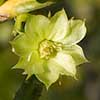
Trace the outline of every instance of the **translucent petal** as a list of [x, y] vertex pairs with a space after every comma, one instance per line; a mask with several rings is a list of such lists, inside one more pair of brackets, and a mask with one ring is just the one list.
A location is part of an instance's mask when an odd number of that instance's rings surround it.
[[60, 42], [60, 40], [64, 38], [66, 36], [67, 32], [68, 25], [68, 21], [66, 13], [64, 10], [62, 10], [58, 12], [50, 19], [50, 23], [48, 28], [47, 29], [48, 37], [47, 35], [48, 39], [55, 41]]
[[46, 67], [45, 65], [45, 71], [43, 73], [37, 74], [36, 75], [37, 78], [46, 85], [47, 90], [48, 89], [50, 85], [57, 81], [57, 80], [59, 77], [59, 72], [58, 69], [60, 68], [54, 65], [56, 64], [52, 65], [53, 64], [49, 62], [48, 62]]
[[68, 54], [64, 52], [58, 52], [58, 53], [55, 58], [53, 58], [54, 63], [55, 62], [60, 66], [65, 69], [66, 73], [66, 75], [68, 75], [75, 76], [76, 72], [76, 70], [75, 66], [76, 68], [74, 60], [75, 59], [71, 58], [73, 57]]
[[27, 73], [25, 74], [28, 74], [28, 78], [27, 76], [28, 79], [31, 75], [35, 74], [39, 74], [44, 72], [45, 62], [44, 60], [39, 58], [38, 52], [35, 52], [35, 51], [31, 53], [30, 58], [29, 60], [28, 56], [24, 57], [21, 57], [17, 64], [12, 68], [19, 68], [17, 69], [21, 68], [19, 69], [25, 69], [23, 70]]
[[64, 46], [63, 50], [65, 50], [63, 51], [69, 54], [73, 57], [74, 60], [76, 65], [79, 65], [83, 63], [88, 62], [88, 61], [85, 57], [83, 51], [81, 47], [77, 45], [74, 45], [70, 46]]
[[46, 30], [49, 23], [49, 19], [44, 16], [40, 15], [30, 15], [30, 16], [27, 21], [25, 27], [25, 31], [28, 36], [34, 39], [36, 38], [41, 41], [42, 40], [45, 38], [45, 32], [46, 34], [45, 30]]
[[75, 44], [79, 42], [85, 37], [86, 33], [86, 31], [85, 22], [81, 20], [75, 20], [71, 19], [69, 22], [68, 34], [67, 32], [68, 35], [62, 40], [62, 43], [69, 45], [71, 45]]
[[35, 48], [35, 44], [34, 46], [35, 43], [24, 34], [17, 36], [14, 40], [10, 42], [12, 45], [13, 50], [16, 54], [20, 56], [24, 56], [28, 54], [30, 52]]
[[[20, 57], [19, 61], [18, 62], [15, 66], [12, 67], [12, 69], [24, 69], [27, 65], [27, 59], [26, 58], [28, 57]], [[26, 63], [25, 64], [25, 62], [26, 62]]]
[[30, 59], [27, 59], [28, 63], [28, 65], [25, 69], [27, 73], [32, 75], [33, 74], [37, 74], [45, 72], [44, 71], [45, 61], [39, 57], [39, 55], [37, 51], [34, 51], [31, 56]]

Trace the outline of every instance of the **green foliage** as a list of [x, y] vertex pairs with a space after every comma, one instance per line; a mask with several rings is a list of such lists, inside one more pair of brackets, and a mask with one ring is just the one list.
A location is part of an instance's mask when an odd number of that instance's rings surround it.
[[16, 92], [19, 88], [23, 81], [24, 77], [24, 76], [21, 75], [21, 71], [15, 70], [11, 70], [11, 67], [15, 64], [17, 60], [15, 55], [11, 52], [12, 51], [6, 48], [6, 50], [0, 51], [0, 100], [13, 100], [14, 96], [15, 96]]
[[[14, 25], [12, 21], [8, 21], [0, 23], [0, 43], [3, 43], [8, 42], [9, 39], [11, 35], [13, 29], [13, 25]], [[5, 26], [6, 26], [6, 27], [5, 28]]]
[[34, 100], [32, 99], [36, 100], [40, 100], [38, 99], [40, 98], [43, 87], [43, 84], [34, 76], [32, 76], [27, 82], [25, 79], [23, 83], [17, 92], [14, 99], [12, 100]]
[[[27, 79], [34, 74], [39, 80], [45, 84], [47, 88], [59, 78], [59, 75], [67, 75], [71, 76], [76, 77], [76, 66], [85, 62], [87, 62], [86, 57], [85, 59], [84, 54], [80, 46], [77, 45], [77, 43], [81, 41], [84, 37], [86, 33], [86, 31], [85, 22], [81, 20], [73, 20], [75, 19], [68, 20], [68, 19], [64, 10], [62, 10], [58, 12], [52, 17], [48, 18], [42, 15], [28, 15], [25, 17], [26, 15], [18, 16], [16, 22], [17, 20], [17, 24], [15, 24], [15, 31], [19, 33], [13, 41], [11, 41], [12, 49], [20, 58], [18, 62], [13, 68], [19, 68], [24, 69], [24, 74], [28, 74]], [[22, 19], [25, 21], [25, 25], [22, 32], [20, 31], [21, 27]]]

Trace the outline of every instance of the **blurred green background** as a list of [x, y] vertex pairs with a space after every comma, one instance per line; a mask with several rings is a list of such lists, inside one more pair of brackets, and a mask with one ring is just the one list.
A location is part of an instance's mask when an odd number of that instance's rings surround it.
[[[72, 17], [83, 19], [86, 19], [87, 33], [86, 37], [79, 43], [83, 49], [86, 56], [90, 63], [81, 65], [77, 68], [78, 75], [77, 73], [78, 80], [75, 80], [71, 77], [66, 77], [64, 76], [59, 78], [59, 79], [56, 83], [52, 85], [48, 91], [44, 88], [40, 100], [100, 100], [100, 54], [100, 8], [100, 0], [61, 0], [61, 2], [56, 3], [56, 4], [46, 8], [32, 12], [34, 14], [42, 14], [47, 15], [50, 10], [52, 14], [52, 15], [57, 11], [63, 8], [65, 8], [66, 11], [69, 19]], [[25, 80], [25, 76], [24, 76], [20, 73], [23, 71], [19, 70], [11, 70], [11, 67], [16, 64], [17, 60], [18, 62], [18, 57], [14, 54], [11, 51], [11, 47], [9, 43], [9, 42], [12, 38], [11, 32], [13, 28], [14, 20], [12, 20], [14, 19], [3, 22], [4, 23], [0, 22], [0, 100], [14, 100], [14, 97], [16, 93], [22, 85]], [[3, 3], [4, 0], [1, 0], [0, 2]]]

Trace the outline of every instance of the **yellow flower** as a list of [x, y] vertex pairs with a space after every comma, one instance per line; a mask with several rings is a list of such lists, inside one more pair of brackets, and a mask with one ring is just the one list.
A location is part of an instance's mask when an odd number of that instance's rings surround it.
[[[45, 84], [47, 88], [59, 78], [59, 75], [69, 75], [75, 77], [76, 73], [76, 66], [85, 62], [87, 62], [86, 57], [85, 59], [84, 54], [81, 47], [76, 44], [81, 41], [84, 37], [86, 33], [86, 31], [85, 22], [81, 20], [72, 20], [74, 19], [68, 20], [68, 19], [66, 14], [64, 10], [62, 10], [58, 12], [53, 16], [54, 17], [48, 18], [42, 15], [28, 15], [26, 18], [26, 15], [20, 15], [16, 20], [18, 27], [16, 25], [16, 30], [19, 34], [11, 43], [14, 51], [20, 58], [18, 63], [13, 67], [15, 68], [19, 68], [24, 69], [25, 73], [28, 74], [27, 78], [34, 74], [39, 80]], [[21, 18], [25, 18], [22, 20], [26, 21], [24, 29], [24, 30], [22, 33], [19, 27], [21, 25], [20, 21], [17, 21]]]

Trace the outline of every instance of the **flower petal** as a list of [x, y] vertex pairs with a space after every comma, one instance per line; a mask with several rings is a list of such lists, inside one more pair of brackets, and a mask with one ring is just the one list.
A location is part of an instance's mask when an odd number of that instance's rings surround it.
[[38, 54], [39, 53], [34, 51], [31, 55], [25, 57], [21, 57], [17, 64], [12, 68], [19, 68], [17, 69], [21, 68], [19, 69], [24, 69], [25, 73], [28, 74], [27, 79], [32, 75], [35, 74], [39, 74], [44, 72], [45, 61], [41, 59], [40, 58]]
[[63, 50], [65, 50], [63, 51], [71, 55], [74, 60], [76, 65], [79, 65], [83, 63], [88, 62], [88, 61], [85, 57], [83, 51], [81, 47], [77, 45], [74, 45], [70, 46], [64, 46]]
[[[27, 59], [26, 58], [28, 57], [20, 57], [20, 58], [17, 64], [12, 67], [12, 69], [24, 69], [25, 67], [26, 65], [27, 67]], [[25, 64], [25, 62], [26, 62], [26, 63]]]
[[58, 52], [58, 53], [55, 58], [51, 59], [58, 64], [58, 65], [64, 69], [65, 69], [66, 73], [63, 73], [67, 75], [74, 76], [75, 78], [76, 71], [74, 59], [72, 58], [73, 57], [68, 54], [64, 52]]
[[48, 36], [47, 36], [49, 40], [51, 40], [55, 41], [60, 42], [60, 40], [64, 38], [66, 36], [67, 32], [68, 25], [68, 21], [66, 13], [64, 10], [62, 10], [58, 12], [49, 20], [51, 21], [47, 30], [48, 34]]
[[75, 20], [72, 19], [69, 21], [69, 25], [68, 34], [62, 41], [64, 44], [71, 45], [75, 44], [79, 42], [83, 39], [86, 34], [86, 31], [85, 22], [81, 20]]
[[28, 36], [34, 39], [35, 38], [39, 39], [37, 40], [43, 40], [41, 39], [45, 38], [45, 32], [46, 34], [45, 30], [47, 27], [49, 23], [49, 19], [44, 16], [40, 15], [30, 15], [30, 16], [27, 21], [25, 27], [25, 31]]
[[45, 67], [45, 71], [43, 73], [37, 74], [36, 75], [37, 78], [46, 85], [47, 90], [48, 89], [50, 85], [57, 81], [57, 80], [59, 77], [59, 70], [58, 72], [59, 68], [60, 67], [58, 67], [54, 64], [53, 66], [52, 63], [48, 61], [47, 65]]
[[40, 58], [38, 52], [36, 51], [34, 51], [31, 56], [32, 57], [30, 57], [27, 59], [28, 63], [28, 65], [25, 69], [28, 74], [30, 74], [31, 71], [31, 74], [37, 74], [45, 72], [44, 71], [44, 67], [42, 66], [45, 66], [45, 60]]
[[33, 40], [31, 40], [24, 34], [20, 35], [18, 35], [14, 40], [10, 42], [12, 45], [13, 50], [17, 55], [21, 56], [25, 56], [26, 55], [34, 49], [35, 45], [36, 44], [31, 41]]

